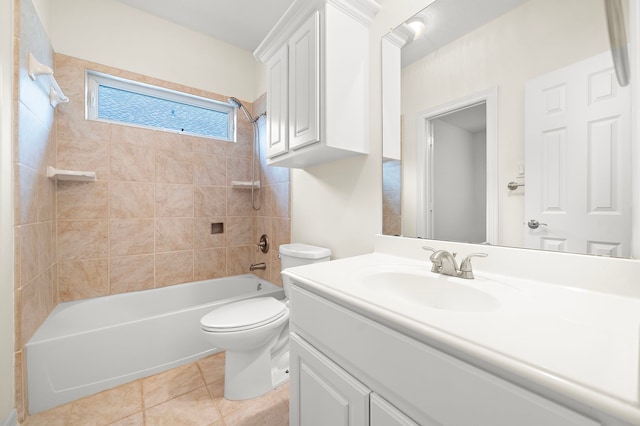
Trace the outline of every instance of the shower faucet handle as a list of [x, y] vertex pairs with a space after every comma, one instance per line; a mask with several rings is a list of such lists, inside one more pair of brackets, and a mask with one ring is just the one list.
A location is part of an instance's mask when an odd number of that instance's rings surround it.
[[259, 241], [256, 246], [257, 246], [257, 250], [263, 251], [261, 252], [266, 254], [269, 250], [270, 245], [269, 244], [269, 239], [267, 235], [266, 234], [262, 234]]

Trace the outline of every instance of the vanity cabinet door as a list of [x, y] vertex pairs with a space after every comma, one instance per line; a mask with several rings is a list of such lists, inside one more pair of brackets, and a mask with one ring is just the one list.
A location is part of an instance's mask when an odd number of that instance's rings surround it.
[[291, 334], [290, 343], [291, 387], [290, 414], [291, 426], [364, 426], [369, 424], [369, 398], [370, 390], [295, 334]]
[[288, 50], [287, 45], [283, 45], [278, 51], [267, 63], [267, 92], [270, 94], [267, 97], [267, 158], [272, 158], [288, 151]]
[[[370, 397], [370, 426], [420, 426], [387, 401], [375, 393], [372, 393]], [[423, 426], [437, 426], [436, 422], [428, 425], [423, 423]]]

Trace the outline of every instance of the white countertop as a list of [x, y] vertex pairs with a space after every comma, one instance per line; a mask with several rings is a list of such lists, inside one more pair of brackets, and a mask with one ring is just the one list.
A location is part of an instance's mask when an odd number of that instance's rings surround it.
[[477, 312], [426, 307], [391, 292], [369, 291], [366, 280], [377, 271], [390, 267], [430, 274], [430, 262], [380, 253], [360, 256], [293, 268], [284, 272], [304, 287], [349, 307], [399, 331], [430, 344], [439, 342], [524, 379], [634, 424], [640, 424], [640, 299], [636, 298], [488, 273], [476, 268], [474, 281], [435, 274], [439, 279], [482, 290], [500, 302], [495, 309]]

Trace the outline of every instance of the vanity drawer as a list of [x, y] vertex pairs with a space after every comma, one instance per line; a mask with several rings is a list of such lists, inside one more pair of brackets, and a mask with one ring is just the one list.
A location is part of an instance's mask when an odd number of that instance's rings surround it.
[[518, 426], [566, 426], [570, 425], [595, 426], [600, 423], [433, 348], [399, 333], [294, 285], [291, 290], [291, 331], [297, 333], [373, 391], [380, 395], [420, 424]]

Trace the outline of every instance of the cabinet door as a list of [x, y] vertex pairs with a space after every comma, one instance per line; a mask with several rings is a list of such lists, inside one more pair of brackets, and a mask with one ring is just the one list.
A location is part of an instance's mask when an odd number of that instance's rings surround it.
[[293, 35], [288, 41], [289, 55], [289, 147], [294, 150], [303, 146], [320, 141], [320, 110], [319, 106], [320, 96], [319, 30], [319, 12], [316, 11]]
[[[370, 397], [370, 426], [418, 426], [418, 424], [416, 423], [388, 402], [378, 395], [373, 392]], [[436, 426], [436, 423], [432, 423], [433, 426]]]
[[288, 116], [288, 46], [284, 45], [280, 49], [267, 63], [267, 157], [272, 158], [288, 151], [288, 128], [287, 124]]
[[292, 333], [290, 342], [291, 380], [291, 398], [290, 402], [291, 416], [291, 426], [364, 426], [369, 424], [369, 396], [370, 390], [363, 385], [315, 349], [296, 335]]

